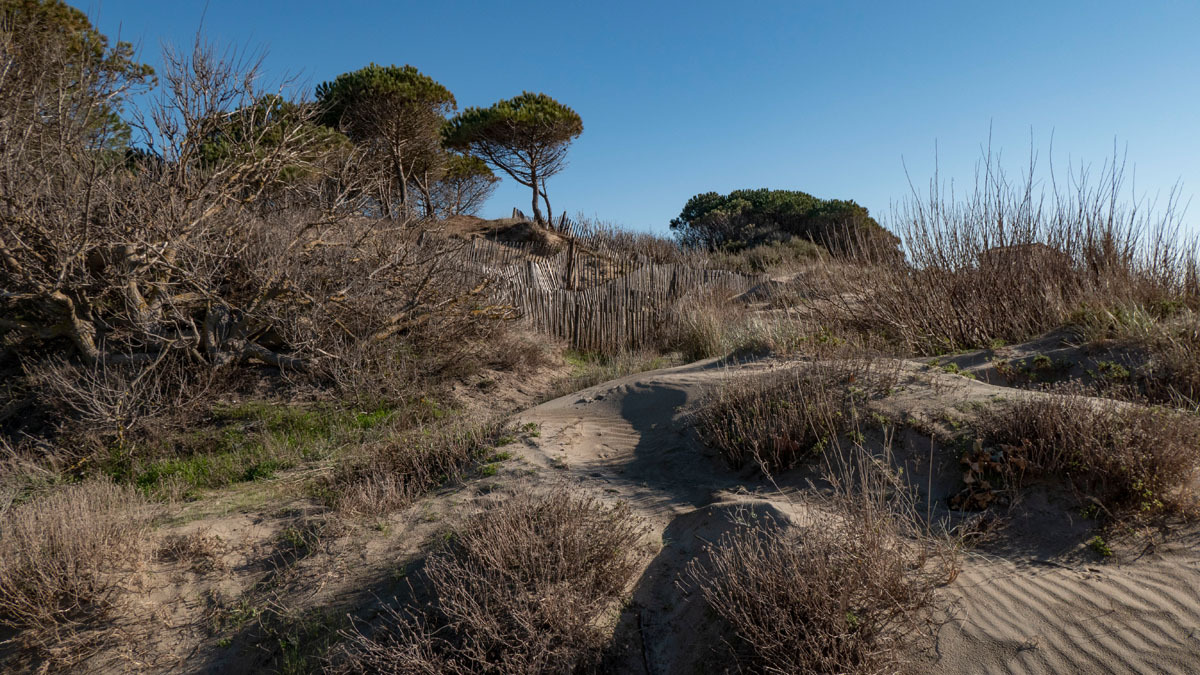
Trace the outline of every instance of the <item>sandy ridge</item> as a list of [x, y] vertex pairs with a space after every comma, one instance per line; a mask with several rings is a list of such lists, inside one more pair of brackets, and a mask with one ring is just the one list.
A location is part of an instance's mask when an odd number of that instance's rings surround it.
[[[797, 492], [783, 500], [771, 486], [729, 471], [718, 457], [698, 444], [687, 429], [686, 410], [713, 383], [738, 373], [786, 367], [784, 363], [768, 360], [732, 367], [712, 360], [621, 378], [530, 408], [517, 421], [538, 423], [542, 435], [522, 451], [524, 461], [574, 482], [583, 490], [626, 501], [652, 526], [652, 536], [663, 544], [634, 590], [635, 637], [623, 668], [629, 672], [672, 673], [710, 672], [728, 651], [696, 595], [680, 584], [682, 567], [730, 527], [731, 516], [748, 509], [784, 517], [797, 507]], [[928, 665], [930, 673], [1200, 673], [1200, 552], [1193, 537], [1121, 565], [1044, 559], [1044, 555], [1003, 557], [968, 554], [958, 580], [943, 592], [950, 608]], [[888, 405], [892, 414], [906, 414], [966, 400], [984, 400], [1000, 395], [1033, 395], [941, 373], [922, 373], [916, 364], [905, 364], [906, 384]], [[1071, 520], [1053, 517], [1062, 506], [1049, 503], [1026, 520]], [[1045, 539], [1079, 537], [1078, 523], [1045, 533]]]

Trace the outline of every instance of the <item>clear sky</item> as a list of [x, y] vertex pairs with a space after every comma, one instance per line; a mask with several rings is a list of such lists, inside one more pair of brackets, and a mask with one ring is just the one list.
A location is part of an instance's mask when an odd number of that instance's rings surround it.
[[[974, 1], [620, 2], [444, 2], [228, 0], [68, 0], [88, 13], [104, 33], [140, 44], [143, 61], [157, 65], [161, 43], [189, 46], [198, 28], [220, 43], [267, 48], [268, 75], [297, 74], [311, 86], [371, 63], [413, 65], [454, 91], [460, 106], [483, 105], [530, 90], [545, 92], [579, 111], [586, 129], [570, 150], [570, 166], [548, 184], [552, 206], [635, 228], [662, 231], [688, 198], [698, 192], [762, 187], [800, 189], [820, 197], [854, 199], [886, 219], [891, 204], [910, 195], [904, 167], [922, 189], [932, 175], [936, 150], [942, 177], [971, 184], [975, 163], [989, 137], [1015, 172], [1028, 160], [1031, 136], [1044, 161], [1053, 137], [1055, 165], [1081, 161], [1098, 166], [1113, 155], [1114, 143], [1136, 171], [1136, 189], [1152, 196], [1181, 182], [1184, 201], [1200, 192], [1200, 1]], [[506, 179], [483, 211], [485, 216], [506, 216], [514, 205], [528, 209], [528, 190]], [[1186, 220], [1197, 222], [1195, 203]]]

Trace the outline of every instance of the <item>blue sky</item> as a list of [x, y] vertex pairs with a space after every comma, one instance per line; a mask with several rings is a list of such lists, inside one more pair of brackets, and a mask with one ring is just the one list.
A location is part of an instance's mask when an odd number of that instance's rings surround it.
[[[693, 193], [760, 187], [799, 189], [821, 197], [854, 199], [886, 219], [890, 205], [910, 195], [905, 169], [920, 189], [927, 185], [937, 157], [942, 178], [968, 184], [988, 137], [1015, 173], [1027, 163], [1031, 138], [1045, 165], [1052, 135], [1055, 166], [1083, 162], [1099, 166], [1117, 150], [1127, 155], [1138, 192], [1163, 194], [1180, 181], [1185, 202], [1200, 190], [1200, 1], [1070, 2], [836, 2], [554, 3], [214, 0], [208, 2], [132, 0], [68, 0], [88, 13], [104, 33], [140, 44], [143, 60], [157, 66], [161, 43], [188, 46], [202, 22], [206, 37], [225, 44], [266, 48], [268, 75], [296, 74], [310, 87], [371, 62], [413, 65], [454, 91], [460, 106], [483, 105], [530, 90], [545, 92], [579, 111], [586, 129], [570, 151], [570, 166], [548, 185], [553, 206], [634, 228], [662, 231]], [[528, 208], [528, 190], [506, 179], [484, 210], [486, 216], [507, 215], [513, 205]]]

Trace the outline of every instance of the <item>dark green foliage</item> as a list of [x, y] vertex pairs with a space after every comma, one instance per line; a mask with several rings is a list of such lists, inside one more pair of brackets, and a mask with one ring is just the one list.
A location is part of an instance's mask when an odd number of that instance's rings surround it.
[[284, 146], [296, 153], [296, 162], [280, 171], [280, 180], [288, 182], [314, 174], [313, 164], [321, 155], [350, 147], [349, 140], [340, 132], [315, 123], [312, 107], [286, 100], [278, 95], [269, 95], [261, 98], [252, 105], [229, 114], [214, 128], [200, 146], [200, 163], [207, 168], [219, 167], [235, 158], [239, 162], [252, 162], [268, 154], [280, 152]]
[[122, 104], [130, 90], [153, 83], [155, 73], [150, 66], [135, 62], [133, 46], [127, 42], [118, 42], [110, 48], [108, 38], [94, 28], [84, 13], [58, 0], [0, 0], [0, 27], [12, 33], [15, 39], [4, 48], [18, 67], [4, 73], [4, 87], [9, 92], [35, 92], [47, 95], [58, 87], [52, 82], [66, 82], [74, 100], [40, 101], [36, 95], [27, 101], [41, 117], [44, 124], [52, 123], [53, 114], [65, 113], [89, 131], [89, 142], [94, 149], [120, 151], [129, 144], [131, 129], [119, 117]]
[[389, 106], [410, 112], [431, 111], [442, 116], [454, 110], [457, 104], [453, 94], [442, 85], [411, 66], [381, 66], [373, 63], [363, 69], [339, 75], [334, 81], [320, 84], [316, 89], [316, 96], [321, 106], [321, 122], [327, 126], [344, 129], [349, 136], [356, 141], [366, 140], [375, 133], [378, 122], [370, 120], [367, 114], [383, 106]]
[[711, 249], [738, 250], [772, 242], [801, 238], [818, 243], [835, 252], [846, 252], [859, 242], [860, 235], [865, 235], [875, 245], [881, 244], [888, 249], [896, 249], [898, 240], [884, 229], [871, 217], [866, 209], [852, 201], [820, 199], [801, 191], [759, 189], [734, 191], [726, 195], [711, 192], [699, 194], [688, 200], [679, 216], [671, 221], [670, 226], [686, 244]]
[[411, 188], [427, 194], [431, 183], [437, 180], [445, 161], [440, 135], [446, 116], [457, 108], [454, 96], [448, 89], [411, 66], [382, 66], [371, 64], [365, 68], [338, 76], [334, 81], [323, 83], [316, 88], [322, 123], [343, 132], [357, 144], [367, 150], [365, 157], [389, 179], [380, 184], [377, 200], [384, 212], [390, 215], [411, 213]]
[[545, 180], [560, 171], [566, 165], [566, 151], [571, 141], [583, 132], [582, 118], [575, 111], [544, 94], [525, 92], [519, 96], [498, 102], [487, 108], [472, 107], [453, 118], [443, 131], [446, 147], [472, 152], [505, 172], [520, 184], [531, 188], [533, 192], [532, 206], [535, 218], [542, 221], [538, 200], [539, 195], [545, 200], [548, 219], [551, 215], [545, 188]]
[[491, 180], [498, 180], [492, 171], [482, 159], [474, 156], [454, 154], [447, 159], [446, 178], [460, 178], [485, 177]]

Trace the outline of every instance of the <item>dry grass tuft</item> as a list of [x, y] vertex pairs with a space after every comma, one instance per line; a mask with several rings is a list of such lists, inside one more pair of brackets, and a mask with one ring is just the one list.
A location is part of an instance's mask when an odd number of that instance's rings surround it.
[[410, 430], [395, 438], [364, 445], [355, 456], [341, 463], [321, 487], [328, 500], [341, 511], [354, 514], [376, 514], [405, 507], [422, 495], [441, 485], [458, 480], [474, 466], [484, 460], [492, 449], [512, 435], [506, 422], [497, 419], [474, 425], [457, 420], [449, 423], [431, 425]]
[[16, 643], [45, 659], [66, 665], [86, 654], [91, 644], [99, 637], [91, 631], [102, 627], [114, 610], [113, 595], [129, 572], [145, 560], [145, 533], [153, 512], [133, 490], [98, 481], [61, 488], [39, 498], [9, 508], [0, 518], [0, 624], [16, 631]]
[[819, 362], [795, 368], [785, 372], [732, 378], [710, 393], [697, 411], [697, 427], [705, 442], [718, 451], [735, 470], [751, 461], [767, 474], [788, 469], [819, 453], [840, 434], [855, 427], [858, 404], [886, 393], [894, 386], [896, 374], [865, 359], [833, 362]]
[[1140, 306], [1118, 307], [1097, 311], [1080, 311], [1073, 318], [1089, 346], [1094, 349], [1109, 348], [1132, 351], [1143, 362], [1135, 366], [1131, 380], [1145, 397], [1152, 401], [1195, 409], [1200, 403], [1200, 314], [1185, 308], [1168, 304], [1150, 308]]
[[985, 412], [979, 422], [982, 441], [1000, 450], [1004, 459], [1002, 465], [1010, 480], [1018, 484], [1024, 477], [1057, 476], [1068, 480], [1088, 500], [1115, 515], [1134, 513], [1193, 513], [1197, 502], [1193, 484], [1200, 469], [1200, 419], [1191, 415], [1135, 405], [1107, 403], [1074, 395], [1057, 395], [1017, 401]]
[[[1038, 180], [1032, 165], [1020, 181], [1009, 181], [996, 158], [988, 156], [980, 168], [980, 181], [965, 199], [941, 192], [935, 179], [927, 200], [915, 199], [902, 206], [892, 218], [908, 259], [885, 258], [862, 277], [858, 292], [835, 297], [825, 312], [866, 332], [882, 333], [904, 352], [931, 355], [988, 347], [993, 341], [1022, 342], [1063, 324], [1081, 307], [1150, 306], [1167, 303], [1196, 309], [1200, 304], [1200, 259], [1195, 239], [1184, 238], [1174, 193], [1161, 210], [1138, 208], [1138, 195], [1132, 195], [1134, 207], [1124, 205], [1121, 163], [1113, 162], [1092, 178], [1085, 172], [1066, 183]], [[841, 276], [844, 270], [831, 267], [830, 276]]]
[[369, 633], [362, 630], [347, 633], [346, 671], [393, 673], [525, 673], [572, 672], [597, 662], [605, 643], [605, 632], [598, 619], [621, 597], [640, 563], [639, 542], [645, 530], [625, 505], [609, 506], [561, 487], [542, 494], [519, 493], [470, 520], [456, 530], [445, 547], [431, 555], [424, 570], [437, 601], [434, 608], [424, 612], [411, 607], [387, 611], [385, 623]]
[[716, 289], [686, 294], [671, 307], [664, 322], [662, 343], [665, 349], [679, 352], [685, 360], [692, 361], [717, 356], [725, 356], [744, 346], [737, 344], [734, 332], [748, 320], [749, 313], [746, 308], [729, 298], [729, 294]]
[[156, 556], [160, 561], [188, 563], [195, 569], [211, 569], [220, 565], [219, 556], [226, 548], [219, 537], [201, 532], [193, 532], [188, 534], [172, 534], [165, 537], [160, 544], [156, 552]]
[[572, 366], [573, 372], [568, 376], [556, 382], [545, 398], [548, 400], [569, 394], [612, 380], [638, 373], [681, 365], [684, 361], [676, 354], [663, 355], [652, 350], [626, 351], [611, 355], [592, 352], [568, 352], [565, 356], [566, 361]]
[[786, 673], [894, 673], [902, 668], [914, 642], [928, 638], [929, 614], [935, 603], [934, 588], [953, 579], [957, 571], [954, 549], [919, 525], [907, 493], [886, 470], [865, 457], [826, 505], [806, 511], [793, 525], [762, 517], [733, 530], [708, 549], [709, 562], [693, 561], [687, 574], [714, 611], [733, 628], [740, 641], [739, 666], [747, 672]]

